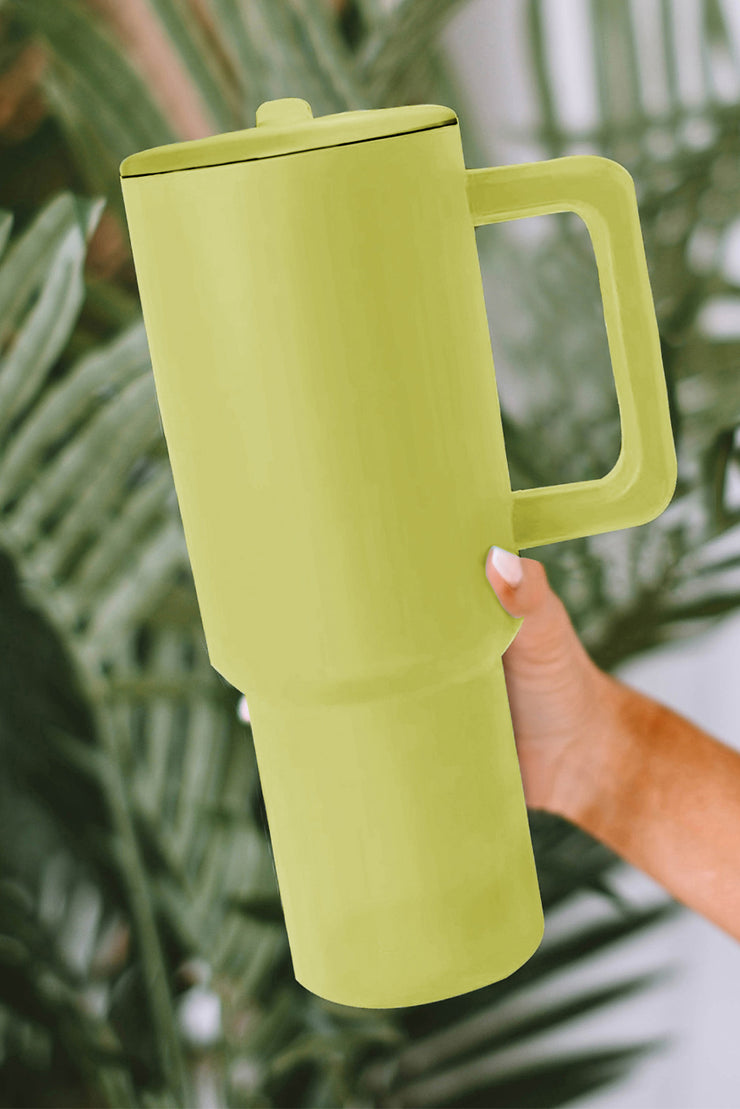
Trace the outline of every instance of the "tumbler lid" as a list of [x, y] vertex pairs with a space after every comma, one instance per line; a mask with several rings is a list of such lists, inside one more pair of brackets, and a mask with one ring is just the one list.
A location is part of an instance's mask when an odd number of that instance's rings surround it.
[[457, 116], [450, 108], [433, 104], [422, 104], [382, 109], [347, 111], [314, 118], [309, 103], [301, 98], [288, 97], [264, 102], [256, 109], [256, 127], [152, 148], [135, 153], [124, 159], [120, 166], [121, 177], [128, 177], [214, 166], [387, 137], [457, 123]]

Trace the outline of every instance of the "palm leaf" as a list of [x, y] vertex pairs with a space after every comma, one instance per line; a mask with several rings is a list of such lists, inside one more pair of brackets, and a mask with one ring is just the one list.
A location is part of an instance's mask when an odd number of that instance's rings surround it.
[[192, 6], [182, 0], [152, 0], [151, 6], [176, 49], [186, 71], [210, 114], [214, 132], [231, 130], [240, 117], [238, 104], [233, 89], [233, 74], [228, 73], [223, 65], [223, 52], [214, 50], [214, 45], [207, 35]]
[[[0, 734], [15, 787], [3, 801], [12, 844], [23, 842], [16, 806], [30, 804], [64, 846], [71, 870], [61, 884], [71, 900], [77, 881], [92, 882], [101, 897], [100, 919], [121, 921], [132, 942], [125, 959], [111, 968], [95, 1030], [51, 1007], [44, 1008], [43, 1053], [74, 1030], [76, 1075], [102, 1102], [185, 1104], [205, 1072], [224, 1104], [436, 1104], [535, 1105], [545, 1084], [559, 1105], [621, 1075], [640, 1055], [630, 1048], [554, 1057], [537, 1065], [539, 1035], [650, 984], [635, 980], [539, 1002], [505, 1028], [506, 1006], [590, 954], [594, 957], [665, 919], [669, 909], [629, 910], [610, 889], [614, 856], [574, 830], [533, 814], [532, 827], [545, 907], [550, 914], [589, 888], [602, 898], [607, 917], [551, 943], [507, 982], [418, 1011], [380, 1013], [346, 1010], [305, 994], [292, 977], [249, 732], [236, 718], [237, 695], [209, 667], [154, 397], [142, 323], [137, 317], [99, 343], [80, 331], [82, 260], [100, 206], [66, 194], [54, 199], [10, 246], [0, 267], [0, 378], [8, 442], [0, 463], [1, 600], [16, 632], [1, 642], [5, 713]], [[736, 49], [717, 3], [703, 3], [696, 47], [704, 61], [701, 107], [682, 102], [671, 6], [661, 5], [666, 72], [665, 107], [655, 112], [647, 98], [645, 29], [636, 8], [602, 0], [589, 8], [598, 96], [598, 123], [589, 130], [568, 125], [554, 93], [558, 68], [540, 2], [528, 5], [539, 118], [532, 137], [550, 157], [582, 141], [624, 161], [636, 176], [680, 458], [679, 489], [669, 512], [649, 526], [538, 551], [594, 657], [607, 667], [734, 610], [739, 594], [725, 582], [738, 556], [713, 553], [715, 540], [732, 536], [736, 516], [726, 497], [739, 409], [736, 344], [704, 332], [702, 309], [736, 289], [696, 238], [697, 231], [718, 242], [736, 211], [737, 104], [719, 102], [713, 64]], [[464, 104], [438, 44], [439, 32], [459, 5], [402, 2], [389, 11], [367, 0], [340, 20], [305, 3], [167, 2], [156, 10], [197, 90], [216, 117], [247, 125], [258, 100], [284, 95], [305, 95], [319, 112], [420, 100]], [[532, 246], [494, 227], [479, 232], [496, 350], [515, 364], [529, 403], [504, 415], [513, 486], [600, 476], [613, 463], [619, 441], [593, 255], [576, 220], [558, 216], [559, 232]], [[14, 18], [43, 40], [54, 63], [45, 78], [47, 94], [83, 180], [121, 209], [116, 165], [127, 152], [171, 139], [172, 130], [103, 21], [73, 2], [13, 4]], [[8, 933], [24, 950], [31, 992], [45, 909], [44, 849], [17, 856], [29, 908]], [[221, 1034], [206, 1046], [189, 1042], [181, 1009], [192, 989], [209, 989], [222, 1005]], [[674, 136], [703, 111], [711, 116], [716, 141], [684, 149]], [[78, 965], [70, 989], [79, 1000], [94, 982], [93, 959]], [[114, 1036], [124, 1061], [96, 1057], [96, 1036]], [[15, 995], [0, 1000], [9, 1023], [25, 1028]], [[428, 1072], [414, 1062], [441, 1043], [440, 1058]], [[656, 128], [671, 152], [658, 160], [653, 152]], [[67, 955], [54, 952], [55, 973], [65, 981]], [[469, 163], [478, 138], [464, 125]], [[8, 239], [9, 215], [1, 213], [0, 239]]]

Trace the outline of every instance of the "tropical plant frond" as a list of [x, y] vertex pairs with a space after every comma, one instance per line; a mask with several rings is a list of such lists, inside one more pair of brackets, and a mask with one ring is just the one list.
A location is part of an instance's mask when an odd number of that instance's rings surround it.
[[[209, 665], [130, 272], [117, 287], [84, 281], [104, 196], [123, 221], [117, 163], [130, 152], [180, 137], [177, 122], [116, 33], [110, 3], [7, 0], [13, 31], [7, 65], [34, 39], [46, 62], [37, 73], [67, 161], [94, 199], [54, 194], [15, 236], [10, 212], [0, 210], [0, 415], [5, 439], [0, 468], [0, 747], [7, 774], [0, 786], [0, 825], [11, 861], [0, 896], [0, 961], [9, 972], [0, 985], [0, 1080], [21, 1099], [23, 1076], [53, 1074], [63, 1089], [112, 1106], [195, 1104], [203, 1083], [228, 1105], [536, 1105], [547, 1087], [550, 1104], [562, 1104], [626, 1073], [642, 1046], [543, 1057], [540, 1038], [651, 986], [650, 976], [574, 989], [567, 985], [568, 969], [669, 920], [673, 907], [633, 908], [610, 885], [616, 858], [566, 823], [530, 814], [543, 902], [552, 915], [588, 891], [604, 909], [600, 920], [560, 933], [511, 978], [462, 997], [408, 1011], [353, 1011], [308, 995], [293, 979], [249, 726], [237, 718], [238, 696]], [[571, 125], [558, 90], [557, 58], [544, 4], [528, 5], [538, 117], [532, 134], [546, 157], [568, 152], [584, 142], [628, 165], [636, 182], [679, 456], [679, 481], [672, 506], [651, 525], [537, 550], [592, 656], [605, 667], [716, 622], [740, 605], [738, 505], [732, 501], [739, 416], [738, 335], [727, 328], [739, 282], [726, 263], [726, 244], [738, 208], [739, 47], [717, 0], [697, 4], [696, 48], [703, 62], [700, 103], [685, 102], [671, 5], [626, 5], [603, 0], [586, 5], [596, 84], [592, 125]], [[468, 163], [486, 163], [439, 39], [441, 29], [464, 6], [456, 1], [311, 5], [301, 0], [153, 0], [146, 10], [213, 128], [251, 126], [260, 101], [285, 95], [306, 97], [316, 113], [425, 101], [450, 104], [461, 116]], [[561, 214], [556, 231], [524, 243], [513, 228], [478, 229], [513, 488], [602, 476], [617, 458], [619, 427], [592, 249], [577, 218]], [[659, 104], [646, 77], [647, 8], [656, 11], [666, 81]], [[188, 1023], [189, 1006], [203, 1003], [215, 1017], [205, 1032]], [[516, 368], [520, 403], [505, 390], [506, 363]], [[726, 94], [728, 72], [734, 74], [738, 95]]]

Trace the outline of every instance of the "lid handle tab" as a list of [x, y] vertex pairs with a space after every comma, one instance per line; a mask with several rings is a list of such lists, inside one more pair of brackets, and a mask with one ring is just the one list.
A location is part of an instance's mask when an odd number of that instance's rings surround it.
[[309, 120], [313, 118], [311, 106], [305, 99], [290, 97], [266, 101], [259, 105], [256, 112], [256, 126], [287, 126]]

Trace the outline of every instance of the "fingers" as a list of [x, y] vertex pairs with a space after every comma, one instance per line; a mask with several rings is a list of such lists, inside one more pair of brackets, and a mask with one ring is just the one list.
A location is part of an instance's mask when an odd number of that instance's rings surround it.
[[512, 616], [525, 618], [506, 653], [509, 664], [568, 667], [590, 661], [576, 634], [565, 606], [550, 586], [544, 565], [537, 560], [519, 557], [509, 552], [493, 546], [486, 559], [486, 575], [502, 606]]
[[485, 566], [486, 575], [500, 602], [509, 614], [515, 617], [526, 616], [538, 610], [547, 600], [550, 591], [545, 569], [543, 564], [534, 559], [522, 558], [502, 548], [493, 546], [488, 553]]

